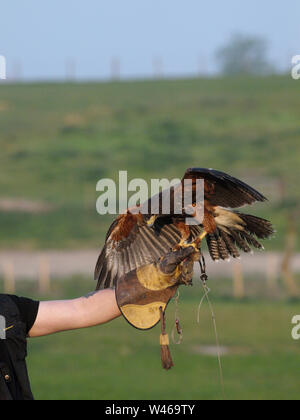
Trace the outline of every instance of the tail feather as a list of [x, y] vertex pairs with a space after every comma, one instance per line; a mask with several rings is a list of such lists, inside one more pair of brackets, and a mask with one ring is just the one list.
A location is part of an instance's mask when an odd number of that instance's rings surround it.
[[264, 249], [263, 245], [255, 238], [265, 239], [274, 234], [274, 230], [272, 224], [267, 220], [250, 215], [234, 212], [219, 208], [219, 212], [215, 220], [216, 220], [218, 228], [214, 234], [207, 235], [207, 243], [210, 254], [213, 260], [228, 259], [230, 255], [234, 258], [238, 258], [240, 255], [238, 248], [247, 253], [251, 252], [251, 247], [258, 249]]
[[220, 258], [220, 256], [218, 244], [214, 234], [208, 234], [206, 238], [207, 243], [209, 252], [211, 257], [214, 261], [218, 261]]
[[254, 247], [258, 249], [264, 249], [263, 245], [256, 240], [254, 236], [250, 234], [245, 232], [241, 232], [240, 235], [247, 241], [249, 245]]
[[239, 232], [232, 229], [230, 232], [232, 237], [232, 239], [237, 246], [246, 253], [252, 252], [251, 251], [251, 249], [247, 243]]
[[225, 260], [229, 258], [229, 252], [226, 246], [226, 244], [224, 240], [221, 235], [220, 235], [217, 240], [219, 253], [221, 259]]
[[230, 258], [230, 254], [231, 255], [238, 258], [239, 254], [233, 243], [225, 232], [218, 230], [215, 234], [211, 234], [207, 235], [206, 239], [208, 247], [209, 252], [211, 257], [214, 261], [222, 260], [226, 260]]
[[236, 212], [237, 215], [243, 220], [246, 225], [246, 230], [251, 234], [253, 234], [257, 236], [257, 238], [262, 239], [266, 239], [273, 235], [274, 233], [274, 229], [272, 225], [268, 220], [257, 217], [252, 215], [244, 214]]
[[240, 256], [240, 254], [233, 241], [232, 240], [231, 236], [224, 231], [221, 231], [221, 234], [223, 239], [230, 254], [233, 258], [239, 258]]

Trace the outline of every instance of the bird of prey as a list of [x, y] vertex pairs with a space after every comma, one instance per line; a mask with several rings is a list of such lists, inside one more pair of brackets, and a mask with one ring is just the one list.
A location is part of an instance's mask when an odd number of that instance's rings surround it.
[[[115, 287], [118, 278], [140, 267], [157, 261], [174, 249], [188, 246], [195, 243], [199, 246], [205, 237], [211, 258], [215, 261], [240, 257], [240, 250], [247, 253], [251, 252], [251, 247], [263, 250], [263, 245], [257, 240], [269, 238], [274, 232], [272, 225], [269, 221], [255, 216], [242, 213], [235, 209], [258, 202], [263, 202], [267, 200], [263, 195], [245, 183], [223, 172], [211, 169], [199, 168], [190, 168], [186, 172], [180, 184], [181, 192], [189, 179], [192, 190], [196, 188], [197, 180], [203, 180], [204, 186], [204, 216], [199, 224], [191, 225], [186, 223], [187, 217], [191, 217], [190, 213], [186, 214], [186, 207], [176, 214], [179, 186], [170, 188], [170, 210], [168, 214], [164, 213], [161, 205], [162, 192], [157, 195], [156, 200], [159, 204], [157, 214], [151, 214], [151, 198], [140, 207], [144, 209], [147, 208], [146, 214], [135, 209], [128, 209], [126, 213], [118, 216], [109, 228], [104, 246], [98, 259], [95, 271], [95, 278], [98, 282], [97, 289]], [[198, 205], [196, 195], [192, 193], [190, 206], [194, 207]]]

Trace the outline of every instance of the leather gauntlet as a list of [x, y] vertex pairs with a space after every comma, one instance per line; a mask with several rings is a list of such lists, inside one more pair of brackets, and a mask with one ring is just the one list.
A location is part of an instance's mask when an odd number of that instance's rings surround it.
[[119, 279], [116, 286], [116, 297], [118, 305], [122, 314], [129, 323], [136, 328], [144, 330], [152, 328], [159, 322], [161, 317], [160, 309], [161, 307], [164, 313], [168, 303], [174, 295], [179, 285], [183, 284], [187, 285], [191, 284], [193, 275], [193, 265], [197, 256], [193, 247], [188, 247], [177, 251], [173, 251], [155, 263], [144, 266], [129, 273]]

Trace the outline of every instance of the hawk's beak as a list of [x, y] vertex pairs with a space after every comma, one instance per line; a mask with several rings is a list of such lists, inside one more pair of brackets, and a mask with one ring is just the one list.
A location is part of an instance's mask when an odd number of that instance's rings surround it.
[[153, 227], [157, 218], [157, 215], [152, 215], [148, 221], [147, 220], [147, 224], [149, 227]]

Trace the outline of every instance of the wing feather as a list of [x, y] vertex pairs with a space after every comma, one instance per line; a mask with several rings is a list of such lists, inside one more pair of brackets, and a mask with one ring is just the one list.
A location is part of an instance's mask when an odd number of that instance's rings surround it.
[[[138, 217], [129, 213], [118, 217], [111, 226], [107, 234], [105, 245], [98, 259], [95, 271], [95, 278], [98, 282], [96, 289], [113, 287], [120, 276], [144, 265], [156, 261], [167, 254], [181, 239], [181, 234], [174, 223], [172, 217], [164, 217], [159, 227], [153, 228], [138, 223]], [[267, 201], [265, 197], [253, 188], [240, 180], [220, 171], [202, 168], [190, 168], [186, 172], [182, 181], [184, 186], [184, 179], [193, 179], [192, 188], [196, 179], [204, 179], [204, 191], [205, 205], [218, 206], [228, 208], [237, 208], [251, 203]], [[252, 216], [238, 214], [247, 223], [247, 232], [241, 235], [238, 231], [228, 229], [221, 230], [219, 235], [209, 234], [207, 240], [209, 251], [214, 260], [228, 258], [229, 254], [235, 257], [240, 256], [237, 247], [246, 252], [250, 251], [249, 245], [257, 247], [261, 244], [251, 237], [254, 232], [258, 238], [268, 237], [272, 232], [272, 227], [270, 223]], [[201, 233], [201, 226], [190, 226], [192, 241]], [[173, 189], [173, 201], [177, 199], [176, 193], [177, 189]]]
[[248, 204], [252, 204], [257, 201], [259, 202], [263, 202], [267, 200], [264, 196], [253, 188], [242, 181], [223, 172], [211, 169], [199, 168], [189, 168], [186, 172], [183, 178], [182, 182], [186, 179], [204, 179], [204, 193], [205, 199], [209, 201], [212, 206], [220, 206], [230, 208], [237, 208]]
[[127, 273], [146, 264], [157, 261], [161, 257], [167, 255], [174, 246], [180, 241], [181, 235], [175, 225], [167, 224], [160, 229], [158, 234], [154, 229], [147, 226], [139, 226], [132, 232], [131, 232], [126, 240], [118, 241], [113, 241], [109, 235], [97, 263], [95, 273], [95, 278], [98, 282], [96, 290], [104, 288], [114, 287], [118, 278], [122, 275]]

